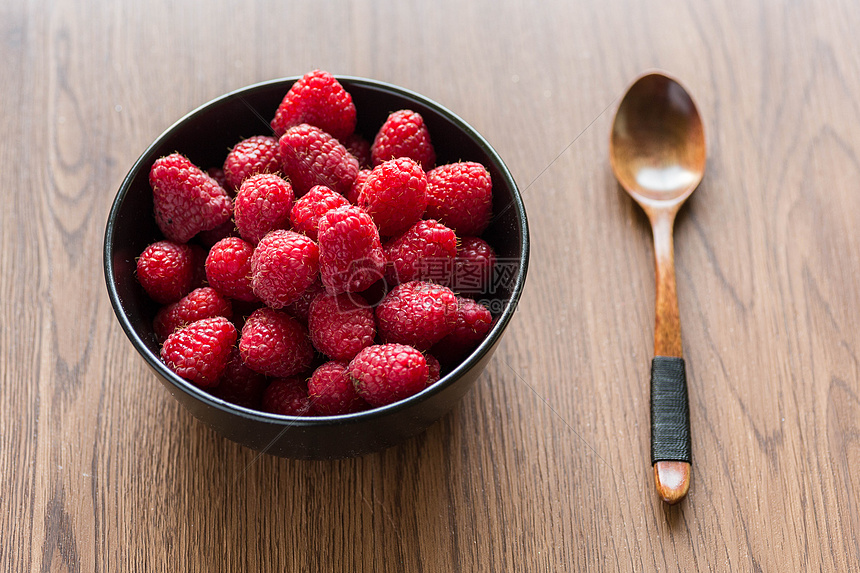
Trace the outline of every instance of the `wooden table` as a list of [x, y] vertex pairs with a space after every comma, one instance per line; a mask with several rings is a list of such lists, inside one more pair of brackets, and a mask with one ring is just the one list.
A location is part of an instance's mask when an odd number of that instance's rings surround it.
[[[860, 51], [856, 40], [860, 11], [855, 2], [590, 1], [586, 2], [153, 2], [6, 3], [1, 9], [0, 174], [4, 204], [0, 212], [0, 566], [3, 571], [812, 571], [857, 571], [860, 558], [860, 240]], [[305, 463], [260, 455], [219, 437], [182, 408], [154, 378], [115, 321], [104, 286], [101, 250], [107, 211], [124, 175], [149, 142], [184, 113], [228, 90], [319, 67], [338, 74], [372, 77], [423, 93], [465, 118], [497, 148], [517, 180], [528, 208], [534, 249], [524, 299], [497, 353], [472, 392], [442, 421], [406, 444], [358, 459]], [[642, 213], [617, 185], [608, 165], [608, 132], [617, 100], [632, 77], [655, 66], [680, 77], [701, 106], [709, 147], [707, 174], [676, 224], [676, 262], [693, 431], [694, 471], [689, 497], [676, 507], [657, 500], [649, 467], [648, 372], [652, 349], [654, 290], [650, 230]]]

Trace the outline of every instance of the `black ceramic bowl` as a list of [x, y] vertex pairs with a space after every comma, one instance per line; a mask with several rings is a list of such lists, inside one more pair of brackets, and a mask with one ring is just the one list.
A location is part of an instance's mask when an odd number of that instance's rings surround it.
[[116, 315], [130, 341], [163, 385], [196, 417], [222, 435], [253, 449], [284, 457], [307, 459], [338, 458], [359, 455], [386, 448], [417, 434], [448, 412], [468, 391], [488, 363], [514, 313], [524, 285], [528, 263], [529, 247], [526, 213], [515, 182], [504, 163], [488, 142], [463, 120], [441, 106], [417, 94], [392, 85], [354, 77], [337, 78], [351, 94], [358, 111], [358, 131], [371, 140], [390, 112], [406, 108], [419, 112], [425, 120], [438, 156], [437, 165], [464, 159], [481, 163], [490, 171], [494, 186], [494, 219], [484, 237], [493, 246], [504, 266], [493, 301], [494, 326], [484, 341], [461, 364], [445, 373], [441, 380], [420, 393], [398, 403], [355, 414], [326, 417], [297, 417], [271, 414], [237, 406], [213, 396], [173, 373], [159, 360], [159, 347], [151, 325], [157, 309], [135, 278], [136, 258], [149, 243], [162, 238], [154, 221], [148, 174], [155, 159], [178, 150], [204, 169], [222, 164], [228, 150], [244, 137], [272, 133], [268, 124], [284, 95], [297, 78], [287, 78], [253, 85], [227, 94], [191, 112], [159, 136], [137, 160], [120, 186], [107, 222], [104, 246], [104, 269], [108, 292]]

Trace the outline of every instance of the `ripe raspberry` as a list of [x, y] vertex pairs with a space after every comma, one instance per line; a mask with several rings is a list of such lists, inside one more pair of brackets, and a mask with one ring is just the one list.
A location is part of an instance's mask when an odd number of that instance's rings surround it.
[[275, 137], [259, 135], [250, 137], [241, 141], [234, 146], [227, 155], [223, 167], [224, 176], [230, 187], [234, 189], [239, 189], [245, 179], [253, 175], [264, 173], [277, 173], [281, 168], [280, 154], [278, 141]]
[[267, 384], [267, 379], [264, 375], [251, 370], [242, 360], [238, 348], [234, 346], [231, 350], [227, 365], [216, 387], [211, 390], [212, 394], [228, 402], [252, 409], [261, 409], [262, 396]]
[[307, 194], [298, 199], [293, 205], [290, 217], [293, 230], [303, 233], [316, 242], [319, 222], [319, 218], [327, 211], [344, 205], [348, 205], [349, 201], [342, 195], [321, 184], [310, 189]]
[[232, 304], [214, 289], [210, 287], [202, 287], [194, 290], [178, 301], [162, 307], [156, 314], [153, 325], [155, 333], [159, 341], [163, 341], [177, 329], [202, 319], [220, 316], [230, 319], [232, 318]]
[[168, 240], [162, 240], [148, 245], [138, 258], [136, 264], [138, 280], [148, 295], [155, 301], [161, 304], [167, 304], [178, 300], [190, 292], [194, 278], [194, 267], [195, 263], [193, 251], [189, 245], [176, 243]]
[[252, 243], [257, 243], [270, 231], [277, 229], [284, 229], [289, 227], [290, 215], [294, 199], [293, 189], [289, 182], [274, 174], [258, 174], [250, 177], [243, 182], [236, 196], [234, 203], [236, 226], [241, 237]]
[[418, 393], [426, 387], [429, 376], [429, 369], [424, 355], [414, 348], [401, 344], [383, 344], [368, 347], [361, 351], [348, 365], [348, 372], [358, 394], [373, 406], [382, 406], [396, 402]]
[[212, 229], [222, 224], [230, 218], [232, 210], [230, 199], [225, 190], [211, 177], [180, 154], [176, 153], [155, 160], [148, 178], [153, 191], [153, 199], [156, 222], [165, 237], [176, 242], [185, 243], [200, 232]]
[[362, 297], [355, 293], [342, 293], [336, 296], [327, 293], [317, 296], [310, 306], [308, 324], [311, 340], [316, 349], [333, 360], [349, 361], [361, 350], [373, 343], [376, 332], [374, 313], [372, 309]]
[[274, 230], [267, 234], [257, 245], [251, 259], [251, 282], [254, 294], [271, 308], [281, 308], [297, 300], [314, 281], [319, 273], [319, 249], [316, 243], [304, 235], [288, 230]]
[[224, 238], [238, 236], [234, 220], [231, 218], [221, 225], [210, 230], [206, 231], [201, 231], [196, 238], [204, 245], [211, 248], [211, 247]]
[[438, 359], [437, 359], [432, 355], [424, 353], [425, 359], [428, 365], [429, 374], [427, 382], [427, 386], [431, 385], [438, 381], [441, 377], [441, 365]]
[[206, 170], [207, 175], [211, 177], [229, 194], [235, 194], [235, 188], [229, 184], [226, 176], [224, 171], [222, 167], [211, 167]]
[[341, 141], [344, 146], [358, 161], [360, 168], [369, 168], [372, 166], [371, 161], [371, 145], [369, 141], [365, 139], [362, 135], [356, 132]]
[[308, 382], [308, 393], [311, 400], [313, 413], [324, 416], [343, 415], [367, 409], [369, 406], [365, 400], [359, 396], [352, 381], [347, 372], [347, 363], [332, 361], [322, 365], [315, 370]]
[[458, 297], [457, 321], [453, 330], [433, 347], [433, 351], [440, 361], [449, 366], [455, 365], [477, 347], [492, 327], [493, 319], [489, 309], [469, 298]]
[[473, 162], [458, 162], [437, 167], [427, 173], [427, 202], [426, 217], [435, 219], [452, 228], [460, 236], [478, 236], [488, 227], [492, 213], [492, 184], [490, 174], [483, 165]]
[[295, 125], [306, 123], [316, 126], [340, 140], [353, 133], [356, 123], [356, 110], [351, 96], [331, 73], [315, 69], [296, 81], [282, 100], [271, 123], [272, 128], [278, 137]]
[[414, 280], [425, 280], [447, 285], [454, 266], [457, 253], [457, 238], [453, 230], [432, 219], [419, 221], [403, 234], [387, 242], [383, 247], [387, 259], [386, 280], [393, 285]]
[[300, 197], [315, 185], [324, 185], [344, 195], [348, 193], [352, 186], [359, 170], [358, 160], [334, 137], [318, 128], [307, 124], [300, 124], [289, 129], [282, 135], [279, 141], [283, 172], [292, 183], [296, 196]]
[[323, 285], [330, 294], [337, 294], [343, 292], [361, 292], [383, 277], [385, 258], [378, 232], [370, 216], [359, 207], [348, 205], [328, 211], [320, 219], [318, 234], [320, 254], [320, 272]]
[[314, 299], [319, 295], [326, 292], [318, 277], [297, 299], [283, 308], [283, 310], [301, 322], [307, 325], [310, 306]]
[[310, 414], [311, 408], [311, 403], [305, 383], [300, 377], [288, 377], [273, 380], [265, 390], [263, 395], [262, 406], [265, 411], [281, 415], [300, 416], [306, 416]]
[[451, 290], [443, 286], [421, 281], [412, 281], [396, 286], [375, 309], [378, 323], [378, 329], [383, 342], [407, 344], [421, 351], [428, 349], [451, 332], [455, 326], [457, 318], [457, 298]]
[[227, 318], [219, 316], [197, 321], [172, 333], [163, 344], [160, 354], [162, 359], [168, 367], [180, 376], [203, 388], [207, 388], [216, 385], [227, 364], [231, 349], [236, 342], [237, 334], [236, 328]]
[[373, 170], [362, 168], [357, 175], [353, 185], [350, 189], [346, 196], [350, 203], [354, 205], [358, 205], [358, 199], [365, 182]]
[[251, 281], [251, 260], [254, 250], [254, 246], [239, 237], [228, 237], [213, 245], [208, 254], [205, 264], [206, 277], [210, 285], [225, 296], [234, 299], [247, 302], [257, 302], [258, 298], [253, 292]]
[[358, 205], [366, 210], [374, 220], [381, 236], [392, 236], [403, 232], [419, 220], [427, 207], [427, 178], [422, 167], [410, 158], [399, 158], [387, 161], [374, 168], [364, 184], [358, 198]]
[[465, 237], [461, 241], [454, 264], [454, 271], [452, 275], [452, 281], [447, 285], [459, 294], [476, 296], [488, 292], [491, 285], [496, 258], [495, 252], [487, 242], [479, 237]]
[[429, 132], [420, 113], [409, 110], [400, 110], [390, 114], [376, 135], [371, 148], [372, 165], [377, 166], [388, 160], [401, 157], [408, 157], [420, 164], [425, 171], [432, 169], [435, 164], [436, 156]]
[[247, 319], [242, 329], [239, 347], [243, 362], [254, 371], [270, 376], [281, 377], [293, 376], [305, 371], [311, 364], [314, 353], [306, 328], [295, 319], [284, 312], [264, 307], [253, 312]]

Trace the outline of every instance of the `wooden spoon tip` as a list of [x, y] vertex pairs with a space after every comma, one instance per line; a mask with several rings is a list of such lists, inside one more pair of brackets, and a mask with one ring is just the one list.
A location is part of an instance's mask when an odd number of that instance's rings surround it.
[[654, 464], [654, 474], [656, 487], [659, 495], [664, 502], [671, 505], [679, 502], [685, 497], [689, 489], [691, 474], [691, 466], [688, 462], [672, 461], [659, 461]]

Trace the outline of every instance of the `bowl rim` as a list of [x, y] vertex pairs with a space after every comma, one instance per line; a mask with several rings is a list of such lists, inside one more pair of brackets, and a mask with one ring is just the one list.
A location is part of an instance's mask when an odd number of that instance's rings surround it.
[[513, 206], [520, 229], [521, 245], [518, 257], [519, 269], [511, 294], [497, 320], [482, 342], [466, 358], [439, 380], [418, 393], [395, 403], [354, 413], [332, 416], [294, 416], [269, 413], [234, 404], [213, 395], [173, 372], [149, 348], [135, 330], [124, 310], [116, 288], [112, 246], [115, 220], [133, 181], [158, 147], [180, 129], [186, 121], [205, 110], [235, 99], [240, 99], [252, 92], [270, 89], [277, 85], [286, 86], [284, 93], [302, 76], [291, 76], [262, 81], [233, 90], [196, 107], [182, 116], [160, 134], [138, 157], [124, 178], [111, 205], [104, 234], [103, 255], [104, 276], [113, 311], [130, 342], [151, 368], [176, 389], [190, 395], [207, 406], [257, 422], [289, 427], [294, 426], [308, 428], [351, 424], [384, 417], [409, 408], [419, 402], [442, 391], [475, 365], [493, 348], [515, 313], [523, 290], [528, 269], [530, 247], [528, 223], [525, 208], [520, 191], [506, 164], [488, 141], [469, 124], [450, 110], [433, 100], [408, 89], [382, 81], [349, 75], [335, 75], [336, 79], [346, 87], [352, 85], [389, 92], [432, 109], [460, 129], [484, 151], [498, 169], [507, 185], [512, 191], [512, 202], [493, 217]]

